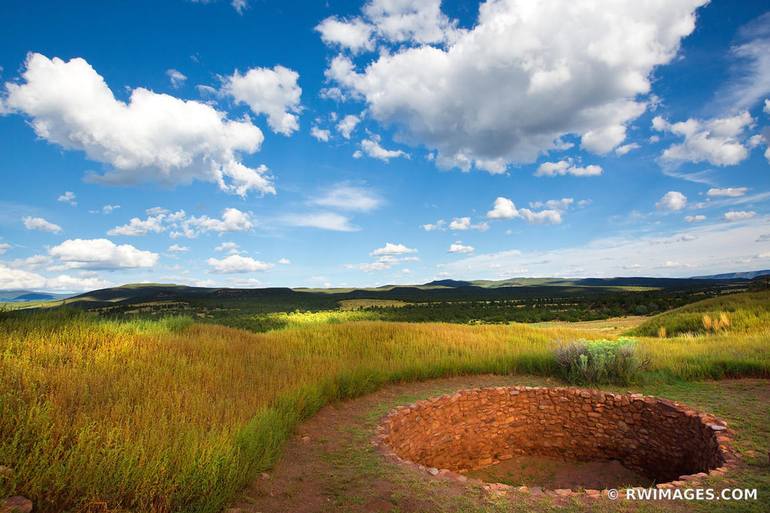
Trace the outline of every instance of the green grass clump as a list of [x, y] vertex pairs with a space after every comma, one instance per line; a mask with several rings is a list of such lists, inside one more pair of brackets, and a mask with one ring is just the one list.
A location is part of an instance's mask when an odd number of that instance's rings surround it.
[[638, 378], [640, 373], [650, 364], [639, 356], [634, 339], [622, 338], [616, 341], [607, 340], [579, 341], [560, 346], [555, 351], [555, 358], [557, 362], [560, 376], [566, 381], [573, 384], [589, 385], [602, 384], [627, 384]]

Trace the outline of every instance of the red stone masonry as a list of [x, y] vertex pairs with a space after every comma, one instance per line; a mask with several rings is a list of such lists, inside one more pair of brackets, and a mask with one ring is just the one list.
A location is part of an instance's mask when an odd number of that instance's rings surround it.
[[[397, 408], [385, 417], [378, 428], [377, 441], [387, 455], [399, 461], [413, 464], [429, 473], [466, 480], [462, 473], [491, 465], [518, 455], [540, 455], [580, 461], [615, 460], [655, 481], [660, 488], [676, 487], [711, 475], [721, 475], [736, 462], [730, 446], [731, 438], [724, 422], [710, 415], [697, 412], [676, 402], [638, 394], [617, 394], [581, 388], [496, 387], [467, 390]], [[582, 494], [599, 496], [598, 490], [557, 490], [557, 495]], [[513, 488], [497, 484], [487, 487], [496, 490]]]

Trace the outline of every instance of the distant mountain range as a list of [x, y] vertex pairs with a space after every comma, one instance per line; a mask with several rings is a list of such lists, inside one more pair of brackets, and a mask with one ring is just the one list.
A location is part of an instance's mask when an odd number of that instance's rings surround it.
[[762, 276], [766, 276], [770, 275], [770, 268], [765, 270], [751, 271], [743, 272], [727, 273], [704, 276], [694, 277], [696, 279], [727, 280], [745, 279], [750, 280]]
[[388, 285], [372, 288], [339, 288], [333, 289], [283, 288], [245, 289], [190, 287], [168, 284], [132, 284], [80, 294], [66, 294], [20, 290], [0, 291], [0, 302], [24, 302], [54, 300], [73, 298], [74, 301], [112, 302], [138, 298], [155, 300], [166, 298], [219, 296], [227, 298], [248, 297], [289, 297], [297, 293], [342, 296], [349, 298], [378, 296], [384, 298], [405, 296], [417, 298], [430, 291], [438, 297], [455, 297], [451, 290], [462, 291], [464, 295], [487, 295], [481, 291], [504, 290], [520, 289], [524, 295], [531, 295], [546, 288], [561, 289], [566, 293], [575, 289], [601, 289], [626, 288], [649, 289], [684, 289], [709, 285], [715, 282], [739, 282], [752, 280], [761, 276], [770, 276], [770, 269], [681, 278], [628, 277], [571, 279], [559, 278], [512, 278], [501, 280], [462, 280], [444, 279], [416, 285]]
[[41, 301], [56, 300], [63, 299], [74, 296], [76, 294], [63, 294], [25, 290], [0, 290], [0, 302], [18, 302]]

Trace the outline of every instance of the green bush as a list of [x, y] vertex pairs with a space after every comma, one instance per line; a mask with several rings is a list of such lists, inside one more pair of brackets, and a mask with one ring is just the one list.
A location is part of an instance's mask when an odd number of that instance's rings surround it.
[[586, 341], [582, 340], [562, 345], [556, 349], [555, 356], [561, 377], [572, 384], [627, 384], [635, 379], [648, 363], [640, 358], [636, 349], [636, 344], [633, 339], [623, 338], [616, 341], [603, 340]]

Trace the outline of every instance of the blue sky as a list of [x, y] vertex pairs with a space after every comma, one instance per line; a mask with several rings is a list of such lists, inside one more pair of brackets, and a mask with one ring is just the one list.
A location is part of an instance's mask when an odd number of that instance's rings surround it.
[[563, 0], [460, 2], [381, 0], [296, 4], [263, 0], [88, 2], [11, 1], [0, 6], [4, 29], [0, 36], [0, 167], [4, 180], [0, 195], [0, 288], [75, 291], [140, 281], [226, 286], [358, 286], [421, 282], [448, 277], [500, 279], [515, 276], [687, 276], [770, 267], [770, 11], [765, 1], [680, 0], [601, 3]]

